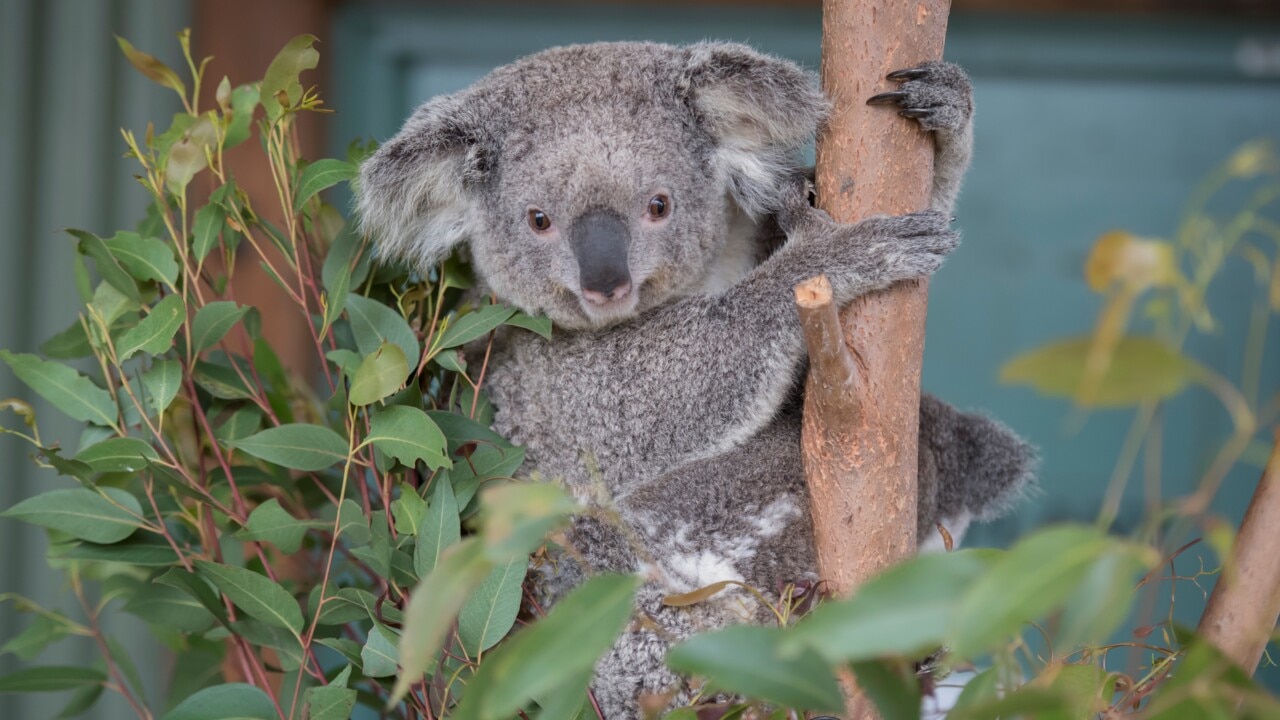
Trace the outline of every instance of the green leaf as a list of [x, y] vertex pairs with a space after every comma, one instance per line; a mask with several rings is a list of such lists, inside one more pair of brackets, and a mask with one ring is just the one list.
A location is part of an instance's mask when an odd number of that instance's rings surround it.
[[415, 539], [414, 568], [417, 575], [421, 578], [427, 577], [434, 569], [440, 557], [447, 548], [458, 543], [461, 538], [460, 523], [457, 504], [450, 484], [444, 476], [437, 475], [433, 483], [431, 500], [423, 519], [422, 525]]
[[201, 633], [209, 629], [215, 622], [215, 618], [203, 604], [186, 592], [164, 584], [143, 584], [133, 595], [128, 597], [123, 609], [153, 625], [160, 627], [171, 628], [182, 633]]
[[112, 287], [133, 302], [142, 302], [142, 296], [133, 280], [111, 253], [104, 240], [92, 233], [68, 227], [67, 232], [78, 241], [79, 251], [83, 255], [88, 255], [97, 266], [97, 273]]
[[899, 658], [895, 660], [873, 661], [863, 661], [852, 664], [858, 686], [875, 704], [881, 720], [919, 720], [921, 713], [921, 688], [914, 664]]
[[487, 558], [496, 563], [505, 563], [513, 558], [527, 555], [538, 548], [549, 531], [561, 524], [565, 518], [579, 507], [560, 488], [550, 483], [512, 483], [488, 489], [482, 497], [483, 538]]
[[94, 685], [100, 685], [106, 682], [106, 676], [102, 671], [92, 668], [73, 666], [44, 666], [23, 669], [0, 677], [0, 693], [27, 692], [47, 692], [74, 689]]
[[405, 622], [399, 645], [399, 657], [402, 668], [395, 685], [389, 704], [393, 705], [403, 698], [411, 686], [419, 681], [432, 660], [442, 647], [446, 634], [458, 613], [473, 590], [485, 579], [492, 567], [484, 558], [483, 549], [478, 540], [467, 540], [456, 545], [443, 555], [434, 569], [413, 588], [405, 615]]
[[79, 561], [120, 563], [148, 567], [167, 567], [178, 563], [179, 559], [173, 548], [163, 541], [157, 542], [151, 539], [142, 539], [136, 534], [123, 541], [110, 544], [84, 542], [67, 546], [56, 546], [50, 550], [50, 557]]
[[1119, 540], [1111, 540], [1094, 527], [1065, 525], [1042, 530], [1020, 541], [962, 594], [959, 610], [952, 618], [947, 644], [957, 658], [971, 658], [990, 647], [1003, 644], [1026, 622], [1038, 619], [1052, 609], [1059, 606], [1080, 584], [1089, 573], [1090, 569]]
[[182, 380], [182, 366], [177, 360], [161, 360], [154, 363], [152, 367], [141, 375], [141, 383], [146, 395], [145, 403], [157, 415], [162, 414], [172, 403], [180, 388]]
[[137, 280], [163, 282], [171, 288], [176, 288], [179, 267], [169, 246], [162, 240], [151, 237], [144, 237], [134, 232], [122, 231], [104, 242], [113, 257]]
[[[288, 106], [295, 104], [300, 100], [302, 93], [299, 77], [303, 71], [313, 69], [318, 65], [319, 53], [312, 47], [318, 38], [312, 35], [299, 35], [290, 40], [271, 62], [260, 85], [261, 101], [269, 119], [274, 120], [280, 117]], [[284, 95], [285, 105], [281, 103], [280, 94]]]
[[115, 425], [117, 410], [116, 404], [110, 393], [94, 384], [91, 380], [64, 364], [43, 360], [31, 354], [17, 354], [0, 349], [0, 359], [7, 363], [20, 380], [59, 410], [76, 420], [110, 426]]
[[175, 195], [183, 195], [186, 187], [198, 172], [207, 167], [208, 163], [207, 151], [214, 148], [218, 136], [209, 117], [202, 115], [189, 125], [169, 149], [165, 171], [166, 190]]
[[141, 507], [137, 499], [123, 489], [101, 488], [104, 495], [82, 488], [47, 491], [18, 503], [0, 515], [64, 532], [75, 537], [98, 543], [110, 544], [125, 539], [140, 526]]
[[322, 269], [322, 280], [326, 291], [324, 317], [322, 328], [322, 335], [332, 325], [346, 308], [347, 299], [354, 281], [354, 273], [358, 265], [363, 264], [367, 267], [368, 256], [362, 235], [348, 231], [340, 234], [325, 259]]
[[140, 350], [152, 355], [159, 355], [171, 347], [174, 336], [186, 319], [186, 309], [181, 297], [177, 295], [169, 295], [154, 306], [149, 314], [134, 327], [124, 333], [116, 345], [116, 349], [119, 361], [123, 362]]
[[236, 538], [246, 541], [270, 542], [286, 554], [293, 554], [299, 550], [306, 531], [310, 528], [321, 526], [325, 523], [298, 520], [282, 508], [277, 499], [273, 498], [253, 509], [250, 514], [246, 527], [235, 534]]
[[249, 138], [254, 114], [259, 101], [259, 88], [255, 83], [238, 86], [231, 92], [232, 120], [227, 129], [224, 141], [224, 148], [228, 149], [241, 143]]
[[377, 598], [366, 589], [355, 587], [341, 589], [326, 598], [318, 620], [319, 624], [326, 625], [344, 625], [349, 623], [374, 617]]
[[305, 696], [308, 708], [308, 717], [312, 720], [349, 720], [357, 700], [357, 690], [345, 688], [346, 680], [345, 676], [350, 674], [351, 665], [347, 665], [342, 674], [327, 686], [310, 688], [306, 691]]
[[251, 308], [250, 306], [238, 306], [232, 301], [216, 301], [199, 308], [193, 320], [191, 332], [191, 344], [194, 352], [200, 352], [217, 344]]
[[548, 340], [551, 340], [552, 332], [552, 322], [549, 317], [541, 316], [531, 316], [519, 311], [505, 321], [505, 324], [523, 328], [531, 331], [539, 335]]
[[371, 420], [370, 432], [364, 442], [372, 444], [379, 450], [409, 466], [421, 461], [433, 470], [452, 465], [445, 455], [446, 441], [440, 429], [428, 415], [418, 408], [399, 405], [392, 405], [382, 409]]
[[348, 447], [346, 441], [334, 431], [322, 426], [307, 424], [288, 424], [265, 430], [229, 444], [233, 448], [240, 450], [263, 460], [297, 470], [318, 472], [346, 459]]
[[520, 631], [489, 657], [472, 680], [458, 710], [458, 715], [488, 720], [498, 720], [512, 716], [532, 698], [543, 695], [593, 668], [601, 655], [611, 646], [631, 615], [633, 596], [641, 581], [638, 576], [600, 575], [590, 579], [566, 595], [545, 617]]
[[60, 713], [56, 716], [57, 720], [79, 717], [89, 710], [97, 701], [104, 689], [104, 685], [93, 685], [80, 688], [73, 693], [71, 699]]
[[177, 74], [157, 58], [149, 54], [138, 50], [127, 40], [117, 35], [116, 39], [120, 48], [132, 65], [145, 76], [164, 87], [170, 88], [185, 98], [186, 94], [185, 86]]
[[360, 505], [350, 498], [345, 498], [339, 506], [338, 534], [347, 538], [349, 542], [355, 545], [363, 545], [369, 543], [371, 539], [369, 518], [365, 514]]
[[60, 359], [73, 359], [92, 355], [92, 348], [80, 318], [79, 317], [64, 330], [50, 337], [41, 344], [40, 351], [50, 357]]
[[81, 451], [74, 459], [89, 465], [95, 472], [137, 472], [147, 467], [151, 462], [159, 460], [159, 456], [153, 447], [137, 438], [115, 437], [96, 443]]
[[192, 255], [197, 263], [203, 261], [213, 249], [226, 226], [226, 209], [217, 203], [211, 202], [195, 212], [193, 227]]
[[346, 308], [359, 352], [364, 356], [372, 355], [384, 342], [390, 342], [400, 347], [406, 359], [416, 363], [420, 356], [420, 349], [416, 335], [399, 312], [377, 301], [358, 295], [353, 295], [347, 298]]
[[990, 551], [963, 550], [957, 552], [920, 555], [891, 568], [864, 585], [852, 599], [823, 603], [799, 623], [784, 642], [784, 650], [790, 652], [800, 647], [811, 647], [831, 663], [873, 659], [885, 656], [927, 653], [941, 642], [951, 628], [959, 608], [961, 593], [976, 581], [991, 564]]
[[384, 342], [375, 352], [364, 359], [356, 371], [348, 395], [349, 402], [357, 407], [371, 404], [391, 395], [403, 386], [409, 373], [408, 363], [403, 351], [396, 345]]
[[366, 642], [361, 651], [361, 656], [364, 676], [373, 677], [387, 677], [397, 673], [397, 643], [398, 639], [394, 634], [379, 623], [375, 622], [368, 634]]
[[196, 561], [198, 572], [210, 580], [234, 603], [250, 616], [267, 624], [286, 628], [298, 634], [303, 630], [303, 618], [299, 605], [290, 593], [278, 584], [265, 576], [247, 569], [204, 561]]
[[[1205, 375], [1202, 367], [1156, 338], [1131, 336], [1121, 339], [1115, 348], [1107, 371], [1100, 379], [1088, 405], [1103, 407], [1121, 407], [1170, 397], [1178, 393], [1190, 382]], [[1043, 394], [1077, 400], [1085, 375], [1086, 362], [1093, 340], [1086, 337], [1053, 343], [1014, 358], [1001, 369], [1000, 378], [1003, 383], [1030, 385]]]
[[813, 710], [840, 711], [844, 705], [838, 684], [828, 665], [813, 651], [803, 651], [792, 656], [784, 656], [780, 642], [784, 633], [778, 628], [739, 625], [697, 636], [672, 648], [668, 655], [668, 664], [679, 672], [696, 674], [706, 677], [715, 687], [767, 700], [784, 706]]
[[1152, 567], [1152, 562], [1157, 560], [1153, 549], [1147, 548], [1145, 553], [1136, 546], [1126, 545], [1110, 548], [1090, 566], [1082, 580], [1065, 600], [1065, 606], [1057, 624], [1054, 647], [1075, 648], [1084, 643], [1094, 644], [1105, 642], [1127, 617], [1137, 590], [1136, 586], [1137, 576]]
[[523, 582], [528, 564], [528, 558], [516, 557], [507, 564], [494, 569], [462, 608], [458, 621], [458, 636], [468, 657], [476, 657], [482, 652], [489, 649], [505, 636], [514, 624], [521, 603]]
[[182, 591], [194, 599], [222, 624], [228, 624], [228, 618], [224, 604], [207, 581], [203, 577], [182, 568], [175, 567], [156, 577], [153, 582]]
[[307, 201], [319, 192], [340, 182], [349, 180], [355, 177], [358, 171], [356, 166], [352, 163], [341, 160], [327, 158], [318, 160], [306, 166], [300, 175], [295, 193], [294, 206], [295, 212], [300, 211]]
[[172, 710], [162, 716], [161, 720], [267, 720], [274, 720], [278, 718], [271, 700], [263, 691], [251, 685], [240, 683], [234, 683], [215, 686], [203, 689], [187, 698]]
[[[235, 370], [226, 364], [204, 361], [197, 361], [192, 377], [196, 384], [217, 398], [227, 400], [240, 400], [253, 398], [255, 393]], [[239, 365], [246, 378], [250, 375], [242, 362]]]
[[0, 654], [12, 653], [23, 660], [31, 660], [51, 644], [72, 634], [76, 629], [77, 625], [58, 613], [53, 613], [53, 616], [40, 614], [34, 616], [31, 623], [18, 635], [8, 640], [0, 649]]
[[440, 338], [433, 349], [438, 350], [461, 346], [473, 340], [480, 338], [501, 325], [514, 315], [516, 311], [512, 308], [501, 304], [484, 306], [466, 314], [454, 318]]
[[391, 503], [391, 507], [395, 527], [398, 534], [416, 536], [422, 524], [427, 508], [427, 503], [409, 483], [401, 482], [399, 486], [400, 490], [398, 498]]

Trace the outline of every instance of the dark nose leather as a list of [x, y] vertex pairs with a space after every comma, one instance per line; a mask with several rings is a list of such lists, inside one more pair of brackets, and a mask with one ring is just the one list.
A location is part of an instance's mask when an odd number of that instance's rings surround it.
[[620, 216], [608, 210], [594, 209], [584, 213], [573, 222], [569, 230], [569, 241], [579, 267], [580, 285], [584, 298], [593, 303], [600, 304], [625, 298], [631, 289], [631, 279], [628, 266], [627, 254], [630, 237], [626, 224]]

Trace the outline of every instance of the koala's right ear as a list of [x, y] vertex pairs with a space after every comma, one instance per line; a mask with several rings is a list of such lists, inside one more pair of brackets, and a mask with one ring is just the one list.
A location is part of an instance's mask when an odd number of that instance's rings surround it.
[[817, 85], [816, 78], [792, 62], [764, 54], [747, 46], [733, 43], [707, 42], [690, 45], [680, 89], [694, 113], [695, 120], [717, 144], [717, 163], [731, 192], [744, 210], [756, 214], [776, 211], [783, 190], [797, 170], [797, 152], [812, 139], [829, 112], [830, 104]]
[[396, 135], [385, 143], [361, 165], [357, 201], [363, 230], [371, 236], [382, 255], [408, 262], [424, 271], [447, 257], [454, 247], [471, 236], [475, 225], [474, 198], [469, 190], [486, 177], [489, 155], [478, 113], [470, 106], [465, 92], [436, 98], [418, 108]]

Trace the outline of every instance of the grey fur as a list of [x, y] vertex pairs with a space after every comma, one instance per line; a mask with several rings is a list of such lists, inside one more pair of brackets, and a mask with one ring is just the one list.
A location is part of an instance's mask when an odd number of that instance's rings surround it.
[[[810, 206], [797, 152], [824, 119], [829, 107], [808, 72], [740, 45], [707, 42], [683, 48], [643, 42], [552, 48], [495, 71], [465, 91], [428, 102], [362, 168], [359, 210], [384, 255], [410, 261], [425, 270], [464, 243], [484, 289], [524, 311], [549, 315], [557, 327], [551, 341], [515, 329], [500, 334], [485, 384], [497, 407], [496, 429], [528, 448], [529, 468], [562, 481], [594, 509], [574, 522], [570, 555], [555, 573], [544, 571], [542, 591], [551, 598], [592, 570], [644, 572], [648, 580], [636, 604], [641, 615], [598, 666], [594, 690], [608, 718], [636, 717], [638, 693], [671, 691], [679, 702], [689, 691], [662, 661], [668, 644], [701, 630], [764, 615], [748, 593], [729, 591], [689, 608], [665, 607], [662, 596], [736, 578], [771, 594], [786, 582], [815, 579], [811, 529], [799, 451], [799, 395], [806, 357], [791, 294], [796, 282], [825, 272], [840, 303], [896, 282], [932, 274], [958, 241], [947, 223], [970, 152], [972, 103], [965, 74], [952, 65], [930, 64], [902, 84], [898, 103], [935, 132], [939, 149], [932, 210], [841, 226]], [[936, 536], [936, 523], [958, 527], [1004, 510], [1028, 481], [1033, 456], [1025, 444], [1003, 426], [926, 397], [921, 408], [920, 537]], [[564, 234], [578, 216], [603, 210], [624, 219], [626, 261], [636, 292], [603, 306], [583, 300], [576, 258]], [[647, 201], [655, 193], [669, 194], [675, 209], [659, 222], [644, 216]], [[532, 206], [552, 217], [552, 229], [534, 233], [525, 217]]]

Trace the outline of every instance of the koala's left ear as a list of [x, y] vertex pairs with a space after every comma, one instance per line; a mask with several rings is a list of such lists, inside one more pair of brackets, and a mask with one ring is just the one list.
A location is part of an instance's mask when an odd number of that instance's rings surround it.
[[782, 186], [797, 169], [797, 152], [813, 137], [831, 108], [812, 74], [792, 62], [763, 54], [744, 45], [727, 43], [699, 43], [688, 48], [687, 64], [680, 88], [695, 115], [695, 121], [709, 133], [717, 145], [717, 158], [730, 191], [744, 209], [757, 215], [776, 210]]
[[362, 164], [357, 195], [362, 228], [372, 236], [381, 255], [404, 260], [423, 271], [446, 258], [455, 246], [467, 240], [475, 228], [475, 201], [469, 189], [485, 178], [491, 162], [482, 122], [473, 100], [465, 92], [433, 99], [417, 109], [398, 132]]

